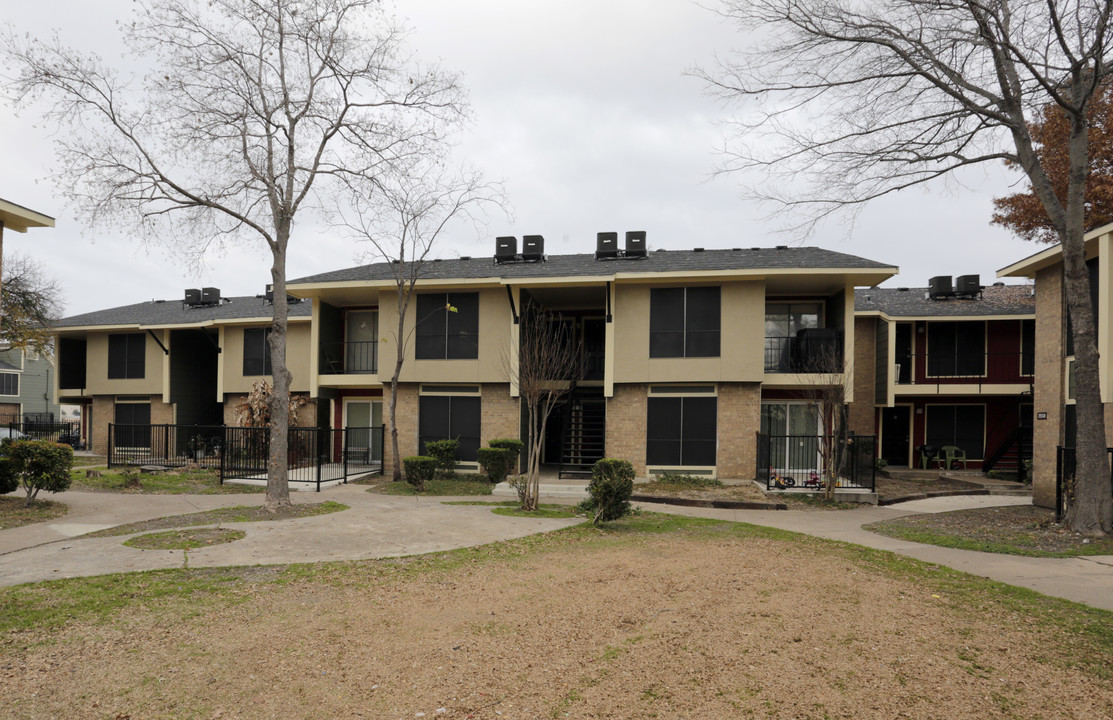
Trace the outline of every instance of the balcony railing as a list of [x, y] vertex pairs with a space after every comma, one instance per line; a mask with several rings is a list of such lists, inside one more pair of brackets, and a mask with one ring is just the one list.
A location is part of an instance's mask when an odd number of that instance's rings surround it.
[[837, 488], [848, 488], [874, 490], [876, 469], [876, 437], [851, 435], [842, 436], [788, 435], [769, 435], [758, 433], [757, 438], [757, 479], [764, 484], [767, 490], [794, 488], [816, 491], [825, 489], [830, 482]]
[[777, 373], [838, 373], [843, 371], [842, 337], [840, 332], [835, 330], [818, 329], [802, 331], [795, 336], [787, 337], [765, 337], [764, 360], [764, 372]]
[[897, 355], [896, 384], [972, 384], [976, 383], [1029, 384], [1033, 381], [1034, 356], [1014, 351], [979, 353], [964, 352], [956, 353], [920, 353], [909, 355]]
[[377, 357], [378, 341], [354, 341], [352, 342], [321, 342], [320, 374], [336, 375], [341, 374], [377, 374]]

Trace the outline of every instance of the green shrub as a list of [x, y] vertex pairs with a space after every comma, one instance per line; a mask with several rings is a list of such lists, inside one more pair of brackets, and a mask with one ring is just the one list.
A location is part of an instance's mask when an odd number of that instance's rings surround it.
[[668, 471], [661, 474], [656, 477], [656, 482], [680, 486], [693, 487], [723, 487], [723, 483], [716, 478], [697, 476]]
[[35, 440], [17, 440], [5, 439], [0, 445], [0, 489], [9, 487], [8, 493], [22, 484], [27, 494], [25, 506], [29, 506], [41, 489], [55, 494], [70, 488], [73, 460], [73, 449], [67, 445]]
[[436, 464], [435, 469], [446, 474], [453, 472], [455, 467], [457, 455], [458, 443], [458, 439], [446, 439], [437, 441], [429, 441], [425, 443], [425, 448], [426, 456], [434, 459]]
[[489, 440], [488, 445], [492, 448], [498, 448], [510, 451], [510, 455], [507, 464], [507, 474], [511, 474], [516, 470], [521, 452], [525, 445], [524, 441], [514, 438], [497, 438]]
[[888, 463], [887, 459], [881, 457], [875, 458], [875, 467], [877, 470], [881, 470], [887, 467]]
[[477, 458], [480, 465], [485, 471], [487, 479], [493, 484], [497, 484], [505, 480], [514, 457], [512, 451], [506, 448], [488, 447], [477, 450]]
[[437, 466], [437, 462], [434, 458], [427, 456], [411, 456], [403, 459], [404, 473], [406, 481], [420, 491], [423, 491], [425, 482], [433, 480], [436, 474]]
[[590, 509], [594, 512], [593, 523], [597, 527], [599, 523], [616, 520], [628, 514], [631, 510], [629, 499], [632, 493], [635, 474], [632, 464], [627, 460], [605, 458], [596, 462], [592, 471], [592, 479], [588, 486], [591, 502]]

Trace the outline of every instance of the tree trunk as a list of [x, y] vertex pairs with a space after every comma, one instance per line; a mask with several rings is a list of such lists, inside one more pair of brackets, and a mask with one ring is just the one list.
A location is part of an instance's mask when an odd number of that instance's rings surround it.
[[394, 482], [401, 482], [403, 478], [402, 473], [402, 463], [399, 454], [398, 436], [396, 416], [398, 384], [400, 373], [404, 363], [404, 337], [404, 325], [406, 312], [411, 294], [405, 290], [404, 285], [399, 285], [397, 289], [398, 295], [398, 325], [396, 335], [396, 361], [391, 380], [391, 399], [389, 407], [389, 414], [391, 429], [392, 457], [393, 461], [392, 478]]
[[1076, 462], [1073, 495], [1068, 504], [1064, 525], [1072, 531], [1089, 535], [1104, 535], [1113, 531], [1113, 499], [1104, 423], [1104, 410], [1100, 393], [1099, 368], [1094, 315], [1090, 302], [1090, 282], [1084, 254], [1084, 192], [1089, 169], [1088, 156], [1088, 135], [1084, 113], [1082, 119], [1072, 118], [1070, 145], [1071, 163], [1066, 211], [1066, 231], [1063, 238], [1063, 284], [1072, 327], [1075, 357], [1077, 433], [1075, 446]]
[[291, 376], [286, 363], [288, 312], [286, 288], [286, 250], [290, 226], [286, 220], [280, 227], [276, 243], [272, 246], [273, 318], [269, 340], [272, 370], [271, 415], [266, 497], [263, 505], [271, 513], [291, 505], [288, 482], [288, 449], [289, 403]]

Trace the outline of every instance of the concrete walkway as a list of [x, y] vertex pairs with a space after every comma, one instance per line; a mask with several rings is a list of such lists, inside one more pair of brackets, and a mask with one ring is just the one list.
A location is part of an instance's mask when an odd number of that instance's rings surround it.
[[[295, 503], [332, 500], [349, 505], [350, 510], [314, 517], [279, 521], [233, 524], [248, 535], [236, 542], [188, 551], [188, 566], [201, 567], [365, 559], [409, 555], [473, 546], [554, 530], [576, 524], [579, 520], [516, 518], [493, 515], [488, 507], [444, 505], [453, 498], [397, 497], [369, 494], [365, 486], [347, 485], [316, 494], [295, 494]], [[893, 539], [863, 530], [863, 524], [913, 514], [1030, 503], [1029, 498], [1002, 496], [959, 496], [927, 499], [883, 507], [870, 506], [848, 511], [785, 511], [725, 510], [652, 504], [642, 506], [647, 510], [749, 523], [789, 530], [889, 551], [1100, 608], [1113, 610], [1113, 555], [1078, 558], [1032, 558], [950, 549]], [[0, 586], [60, 578], [184, 566], [187, 559], [184, 551], [143, 551], [121, 545], [125, 537], [83, 538], [82, 534], [129, 522], [229, 506], [262, 504], [262, 494], [196, 496], [148, 495], [68, 492], [58, 498], [71, 508], [60, 520], [0, 531]]]

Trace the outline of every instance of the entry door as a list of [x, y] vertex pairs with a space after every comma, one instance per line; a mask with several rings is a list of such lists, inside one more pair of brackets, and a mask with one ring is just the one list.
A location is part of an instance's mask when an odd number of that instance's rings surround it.
[[348, 431], [348, 447], [350, 455], [357, 459], [364, 459], [377, 461], [382, 459], [381, 434], [378, 428], [382, 427], [382, 401], [360, 400], [347, 400], [344, 405], [344, 426]]
[[910, 462], [910, 448], [911, 406], [897, 406], [882, 409], [881, 434], [881, 455], [890, 465], [899, 466], [907, 466]]

